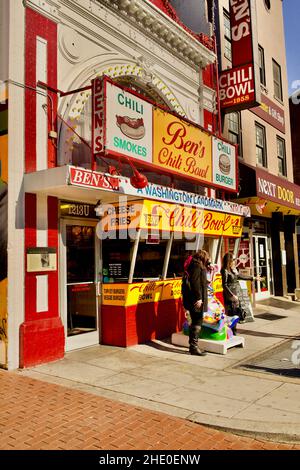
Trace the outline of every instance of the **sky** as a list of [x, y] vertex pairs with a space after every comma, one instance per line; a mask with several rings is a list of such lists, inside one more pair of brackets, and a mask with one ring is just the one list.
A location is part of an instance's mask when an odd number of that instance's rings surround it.
[[[290, 95], [296, 89], [300, 88], [300, 22], [299, 24], [300, 14], [300, 0], [283, 0], [286, 44], [287, 62], [288, 73], [289, 93]], [[293, 82], [298, 80], [299, 82], [297, 85], [295, 83], [293, 89]]]

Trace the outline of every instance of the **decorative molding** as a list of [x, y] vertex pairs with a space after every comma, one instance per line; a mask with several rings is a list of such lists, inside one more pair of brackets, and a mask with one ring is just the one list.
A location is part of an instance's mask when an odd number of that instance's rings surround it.
[[195, 67], [204, 67], [215, 62], [216, 58], [215, 54], [189, 33], [175, 21], [158, 9], [151, 3], [144, 0], [90, 0], [92, 5], [92, 3], [101, 4], [121, 17], [127, 22], [133, 24], [136, 28], [145, 32], [155, 41], [159, 43], [179, 57]]
[[59, 4], [59, 0], [23, 0], [23, 4], [25, 8], [26, 7], [30, 8], [39, 13], [43, 13], [43, 15], [55, 22], [58, 23], [60, 22], [59, 13], [60, 8]]
[[82, 55], [80, 48], [80, 35], [73, 29], [63, 25], [59, 32], [59, 42], [58, 40], [59, 49], [62, 54], [70, 63], [74, 64], [80, 62]]

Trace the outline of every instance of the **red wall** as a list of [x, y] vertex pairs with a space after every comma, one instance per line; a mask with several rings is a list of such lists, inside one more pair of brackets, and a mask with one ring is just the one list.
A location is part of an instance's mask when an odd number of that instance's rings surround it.
[[[25, 84], [30, 87], [36, 88], [36, 37], [39, 36], [47, 41], [48, 54], [47, 59], [47, 67], [48, 85], [57, 89], [57, 24], [28, 8], [26, 10], [25, 58]], [[26, 89], [25, 94], [25, 122], [31, 124], [26, 126], [25, 131], [25, 172], [36, 171], [36, 92], [30, 89]], [[51, 139], [48, 139], [48, 167], [56, 167], [56, 150]], [[54, 120], [56, 120], [57, 100], [57, 94], [49, 93], [52, 99]], [[48, 111], [49, 129], [50, 131], [51, 113], [51, 107], [50, 100], [48, 100]]]
[[[24, 248], [25, 264], [25, 277], [24, 281], [25, 287], [25, 320], [20, 329], [20, 367], [27, 367], [61, 358], [64, 356], [64, 329], [59, 316], [58, 289], [58, 271], [50, 271], [45, 273], [27, 272], [27, 248], [37, 247], [37, 195], [25, 193], [25, 244]], [[57, 80], [57, 25], [30, 9], [26, 9], [26, 21], [25, 48], [26, 52], [25, 65], [25, 84], [31, 87], [36, 88], [36, 37], [39, 36], [47, 40], [48, 54], [47, 60], [48, 74], [48, 84], [56, 88]], [[36, 92], [26, 88], [25, 97], [25, 172], [36, 171]], [[48, 246], [56, 248], [57, 254], [57, 267], [58, 265], [58, 200], [54, 197], [47, 198]], [[46, 274], [48, 278], [48, 310], [44, 312], [37, 312], [37, 288], [36, 276], [40, 274]], [[50, 140], [48, 146], [48, 167], [56, 166], [55, 150]], [[56, 95], [53, 99], [56, 114]], [[48, 117], [52, 113], [48, 105]]]
[[169, 337], [172, 333], [180, 331], [184, 322], [185, 318], [181, 300], [170, 300], [153, 303], [145, 303], [128, 307], [110, 306], [104, 305], [101, 309], [101, 328], [102, 344], [126, 347], [151, 341], [154, 339], [161, 339]]

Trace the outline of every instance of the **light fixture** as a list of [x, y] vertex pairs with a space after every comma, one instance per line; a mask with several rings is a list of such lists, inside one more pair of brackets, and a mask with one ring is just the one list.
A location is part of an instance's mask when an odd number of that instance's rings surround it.
[[264, 211], [267, 204], [267, 201], [263, 200], [260, 200], [255, 206], [256, 209], [258, 213], [262, 215]]
[[145, 188], [148, 184], [148, 180], [146, 176], [138, 171], [135, 167], [131, 160], [127, 156], [127, 160], [133, 171], [133, 174], [130, 179], [130, 182], [133, 187], [137, 189], [141, 189]]

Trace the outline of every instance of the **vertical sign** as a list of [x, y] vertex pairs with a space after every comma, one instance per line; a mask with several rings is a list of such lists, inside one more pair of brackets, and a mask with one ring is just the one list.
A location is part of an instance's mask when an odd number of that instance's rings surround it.
[[95, 170], [95, 155], [103, 151], [103, 136], [104, 108], [104, 93], [103, 80], [98, 78], [92, 80], [92, 160], [92, 169]]
[[250, 108], [258, 105], [260, 101], [260, 97], [258, 55], [258, 46], [256, 26], [256, 11], [255, 0], [230, 0], [230, 16], [232, 47], [232, 68], [228, 70], [221, 72], [219, 82], [221, 107], [224, 111], [228, 112]]

